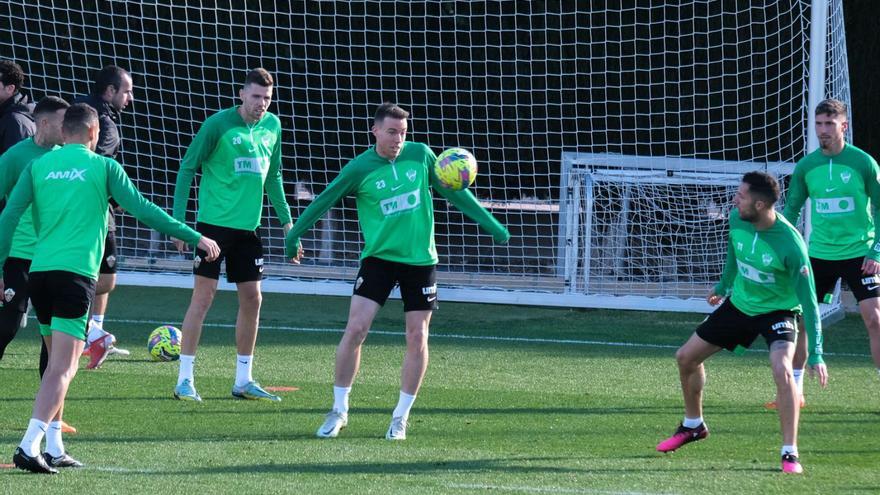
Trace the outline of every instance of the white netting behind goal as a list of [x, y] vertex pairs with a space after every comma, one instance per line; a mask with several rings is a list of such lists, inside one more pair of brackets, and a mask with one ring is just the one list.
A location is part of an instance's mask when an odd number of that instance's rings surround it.
[[[371, 144], [370, 118], [377, 104], [392, 99], [411, 111], [411, 139], [429, 144], [437, 152], [452, 145], [472, 149], [481, 166], [473, 192], [514, 234], [510, 246], [500, 246], [442, 200], [435, 200], [441, 285], [446, 299], [588, 306], [636, 307], [641, 296], [675, 298], [658, 306], [677, 310], [677, 300], [700, 297], [721, 272], [725, 215], [734, 183], [729, 172], [794, 163], [806, 150], [810, 1], [749, 2], [628, 0], [608, 9], [596, 2], [387, 2], [298, 2], [280, 7], [270, 2], [90, 2], [0, 2], [0, 17], [10, 20], [12, 35], [0, 40], [3, 56], [19, 61], [29, 74], [28, 91], [37, 98], [50, 93], [68, 98], [88, 92], [90, 79], [101, 66], [113, 63], [128, 68], [134, 75], [136, 101], [122, 117], [123, 146], [119, 159], [145, 195], [169, 211], [179, 160], [204, 118], [233, 104], [247, 68], [264, 66], [276, 76], [274, 111], [284, 126], [284, 181], [295, 218], [351, 158]], [[353, 198], [347, 198], [303, 239], [309, 260], [297, 268], [284, 263], [281, 230], [267, 206], [261, 231], [267, 251], [266, 275], [293, 280], [274, 287], [317, 293], [342, 293], [356, 270], [361, 244]], [[190, 265], [163, 239], [124, 215], [119, 229], [120, 267], [126, 271], [188, 273]], [[843, 22], [828, 33], [829, 89], [848, 100]], [[645, 174], [623, 173], [607, 159], [618, 155], [634, 161], [623, 168]], [[578, 156], [604, 157], [594, 166], [583, 165]], [[831, 11], [841, 13], [840, 0], [831, 0]]]

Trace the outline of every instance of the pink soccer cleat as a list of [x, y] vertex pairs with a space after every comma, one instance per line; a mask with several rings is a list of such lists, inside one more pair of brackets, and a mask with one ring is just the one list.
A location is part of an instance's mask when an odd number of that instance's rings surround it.
[[692, 442], [706, 438], [709, 434], [708, 428], [706, 427], [705, 423], [701, 423], [700, 425], [694, 428], [687, 428], [680, 424], [675, 433], [670, 437], [657, 445], [656, 450], [660, 452], [669, 452], [674, 451], [686, 444]]
[[802, 466], [799, 461], [797, 455], [789, 453], [782, 455], [782, 471], [785, 473], [798, 474], [802, 474], [803, 470]]

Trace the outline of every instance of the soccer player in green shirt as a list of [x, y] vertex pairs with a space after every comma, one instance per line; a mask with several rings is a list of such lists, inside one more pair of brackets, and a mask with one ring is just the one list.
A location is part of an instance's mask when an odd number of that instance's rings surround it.
[[198, 196], [197, 230], [217, 240], [221, 248], [221, 255], [212, 262], [205, 261], [203, 252], [197, 252], [194, 259], [194, 287], [191, 302], [182, 325], [182, 345], [178, 380], [173, 395], [179, 400], [202, 401], [194, 385], [194, 361], [204, 319], [214, 299], [220, 273], [220, 262], [225, 259], [227, 280], [237, 285], [239, 308], [236, 324], [236, 375], [231, 394], [237, 398], [278, 402], [281, 398], [264, 390], [252, 377], [253, 356], [256, 342], [261, 301], [261, 282], [263, 267], [263, 246], [256, 230], [260, 226], [264, 188], [286, 233], [291, 225], [291, 217], [283, 188], [281, 172], [281, 129], [279, 117], [267, 111], [271, 102], [274, 80], [264, 68], [250, 70], [240, 91], [241, 105], [218, 112], [206, 120], [191, 143], [181, 163], [175, 188], [173, 213], [176, 219], [184, 221], [190, 188], [196, 171], [201, 168], [202, 175]]
[[[6, 348], [16, 335], [19, 327], [27, 323], [23, 319], [27, 311], [28, 301], [27, 285], [31, 262], [37, 238], [35, 234], [30, 208], [23, 213], [14, 234], [10, 254], [3, 266], [3, 278], [5, 282], [5, 292], [0, 302], [0, 359], [2, 359]], [[63, 144], [63, 139], [61, 129], [65, 111], [70, 105], [60, 97], [48, 96], [39, 101], [33, 112], [36, 128], [36, 134], [17, 143], [0, 156], [0, 198], [7, 199], [26, 166], [39, 157]], [[40, 375], [45, 371], [45, 363], [41, 358]]]
[[376, 112], [372, 129], [375, 145], [352, 160], [303, 213], [286, 236], [287, 255], [297, 264], [303, 254], [300, 239], [322, 215], [346, 195], [352, 194], [356, 197], [359, 223], [364, 240], [360, 269], [355, 282], [347, 326], [336, 353], [334, 404], [316, 435], [322, 438], [335, 438], [348, 423], [349, 393], [360, 363], [361, 348], [375, 316], [395, 285], [399, 285], [404, 305], [407, 347], [401, 374], [401, 392], [385, 437], [390, 440], [405, 440], [409, 413], [428, 365], [428, 329], [433, 310], [437, 308], [436, 265], [438, 261], [434, 238], [433, 204], [431, 187], [492, 235], [496, 242], [506, 243], [511, 235], [489, 212], [482, 208], [469, 190], [451, 191], [442, 187], [433, 173], [434, 153], [424, 144], [406, 141], [408, 112], [391, 103], [384, 103]]
[[[87, 104], [74, 104], [66, 111], [62, 126], [65, 145], [33, 161], [22, 173], [0, 218], [0, 263], [5, 262], [9, 254], [14, 230], [25, 210], [30, 206], [37, 236], [30, 273], [29, 292], [43, 336], [49, 349], [49, 362], [34, 403], [32, 417], [24, 436], [13, 457], [15, 467], [37, 473], [55, 474], [58, 467], [78, 467], [83, 465], [66, 453], [61, 437], [61, 424], [65, 397], [70, 383], [76, 372], [85, 341], [88, 310], [94, 296], [107, 226], [107, 204], [110, 196], [135, 217], [164, 234], [175, 236], [206, 251], [209, 261], [219, 255], [219, 247], [215, 242], [180, 223], [140, 195], [117, 161], [93, 153], [99, 134], [98, 113]], [[46, 452], [41, 452], [40, 446], [43, 436], [48, 436]]]
[[822, 357], [821, 321], [815, 295], [814, 282], [805, 246], [800, 233], [773, 208], [780, 195], [779, 185], [772, 176], [761, 172], [750, 172], [745, 174], [735, 196], [729, 222], [728, 252], [721, 280], [706, 298], [712, 306], [724, 303], [704, 321], [690, 338], [676, 353], [685, 405], [685, 418], [673, 435], [656, 446], [659, 452], [673, 451], [688, 443], [706, 438], [709, 432], [702, 418], [702, 393], [705, 383], [704, 361], [722, 349], [737, 351], [749, 347], [760, 334], [769, 346], [772, 374], [777, 386], [778, 408], [783, 438], [782, 455], [782, 471], [788, 473], [802, 473], [802, 468], [798, 460], [797, 439], [799, 409], [796, 404], [796, 389], [792, 375], [792, 363], [797, 335], [795, 315], [802, 312], [812, 351], [809, 363], [812, 372], [816, 372], [823, 387], [827, 385], [827, 370]]
[[[816, 286], [816, 294], [820, 301], [833, 290], [838, 280], [842, 278], [853, 292], [869, 336], [871, 352], [875, 366], [880, 374], [880, 243], [877, 236], [880, 219], [877, 210], [880, 205], [880, 170], [876, 161], [861, 149], [845, 142], [845, 136], [848, 126], [846, 104], [836, 99], [826, 99], [818, 104], [815, 111], [815, 131], [819, 139], [820, 147], [800, 160], [796, 166], [791, 180], [783, 215], [795, 226], [807, 197], [811, 199], [810, 212], [809, 255]], [[806, 345], [798, 345], [793, 364], [793, 371], [803, 405], [802, 382], [803, 367], [807, 359]], [[775, 407], [775, 402], [766, 404], [770, 408]]]

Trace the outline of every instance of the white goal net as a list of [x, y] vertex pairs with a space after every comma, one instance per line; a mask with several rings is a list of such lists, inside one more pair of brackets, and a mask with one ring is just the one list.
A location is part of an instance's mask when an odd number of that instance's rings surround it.
[[[345, 163], [371, 144], [370, 118], [378, 103], [393, 100], [411, 112], [411, 139], [429, 144], [437, 152], [454, 146], [472, 149], [481, 167], [473, 192], [513, 233], [510, 245], [500, 246], [444, 201], [435, 199], [440, 282], [444, 299], [553, 305], [704, 310], [701, 298], [721, 273], [725, 216], [738, 173], [753, 168], [771, 169], [783, 177], [809, 148], [809, 103], [830, 95], [849, 101], [841, 0], [816, 2], [825, 13], [819, 43], [811, 39], [811, 1], [799, 0], [756, 2], [631, 0], [620, 2], [454, 2], [248, 2], [90, 1], [30, 2], [0, 0], [0, 18], [8, 19], [10, 35], [0, 39], [1, 56], [19, 61], [29, 75], [26, 89], [34, 99], [49, 94], [70, 98], [88, 92], [90, 78], [105, 64], [128, 67], [135, 80], [135, 102], [122, 116], [123, 147], [118, 158], [146, 196], [169, 211], [180, 158], [205, 117], [237, 103], [237, 91], [248, 68], [264, 66], [277, 80], [272, 110], [283, 121], [283, 182], [295, 218], [334, 177]], [[267, 205], [260, 233], [266, 246], [266, 289], [321, 294], [348, 294], [361, 248], [353, 197], [340, 202], [303, 240], [308, 259], [301, 267], [285, 264], [281, 229]], [[189, 260], [177, 254], [168, 241], [123, 214], [118, 233], [121, 271], [147, 275], [126, 279], [144, 283], [191, 284]], [[810, 48], [820, 45], [825, 53], [819, 95], [811, 94]], [[189, 220], [194, 221], [195, 200], [191, 198]]]

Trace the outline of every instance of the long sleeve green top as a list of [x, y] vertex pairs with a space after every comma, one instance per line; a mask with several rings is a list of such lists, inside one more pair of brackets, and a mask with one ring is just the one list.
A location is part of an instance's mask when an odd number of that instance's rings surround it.
[[846, 144], [841, 152], [834, 156], [826, 156], [818, 149], [798, 161], [791, 179], [783, 214], [791, 224], [796, 225], [807, 196], [811, 199], [811, 228], [809, 238], [809, 253], [812, 257], [825, 260], [842, 260], [867, 256], [880, 262], [880, 243], [877, 238], [879, 216], [876, 209], [880, 206], [880, 170], [875, 160], [862, 150], [850, 144]]
[[288, 257], [295, 257], [301, 237], [334, 205], [342, 198], [350, 194], [355, 195], [360, 226], [364, 241], [361, 259], [372, 256], [389, 261], [419, 266], [434, 265], [438, 260], [434, 237], [434, 217], [431, 187], [493, 236], [495, 242], [506, 243], [511, 234], [477, 200], [469, 190], [452, 191], [441, 186], [433, 172], [433, 166], [436, 156], [428, 146], [421, 143], [405, 142], [400, 154], [392, 161], [382, 157], [371, 147], [348, 163], [340, 173], [300, 216], [286, 237], [286, 249]]
[[814, 281], [806, 246], [800, 234], [781, 214], [776, 213], [776, 222], [766, 230], [756, 230], [753, 224], [741, 219], [737, 209], [733, 209], [729, 218], [729, 229], [728, 251], [721, 281], [713, 288], [716, 294], [730, 297], [731, 304], [744, 313], [751, 316], [779, 310], [788, 310], [803, 314], [805, 327], [810, 349], [810, 365], [823, 362], [822, 332]]
[[183, 158], [177, 178], [174, 195], [173, 215], [176, 220], [184, 221], [190, 189], [197, 170], [201, 169], [202, 175], [198, 195], [197, 221], [224, 227], [245, 230], [254, 230], [259, 226], [262, 213], [264, 187], [278, 219], [282, 225], [292, 222], [289, 207], [284, 194], [281, 171], [281, 128], [279, 118], [268, 111], [257, 123], [246, 124], [238, 112], [238, 106], [218, 112], [208, 118], [197, 133]]

